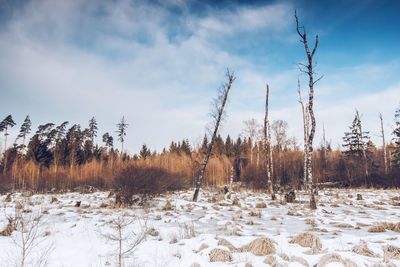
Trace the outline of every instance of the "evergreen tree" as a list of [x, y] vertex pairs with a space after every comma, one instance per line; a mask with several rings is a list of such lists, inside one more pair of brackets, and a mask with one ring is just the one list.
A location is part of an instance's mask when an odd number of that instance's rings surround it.
[[83, 145], [83, 140], [84, 136], [80, 126], [79, 124], [75, 124], [67, 131], [66, 135], [67, 151], [67, 157], [70, 168], [72, 168], [76, 165], [82, 164], [84, 160]]
[[22, 138], [22, 148], [24, 151], [25, 147], [25, 141], [27, 136], [31, 131], [31, 121], [29, 115], [27, 115], [22, 125], [21, 126], [19, 134], [18, 133], [17, 139]]
[[118, 139], [121, 143], [121, 154], [123, 154], [123, 150], [124, 144], [126, 133], [127, 128], [129, 125], [126, 121], [124, 117], [125, 116], [123, 116], [119, 124], [118, 122], [117, 126], [117, 131], [116, 131], [118, 135]]
[[96, 136], [97, 138], [97, 132], [98, 128], [96, 119], [94, 118], [96, 117], [92, 117], [89, 121], [88, 135], [91, 140], [92, 144], [94, 144], [94, 140]]
[[[363, 131], [360, 117], [358, 112], [356, 109], [356, 114], [351, 126], [349, 127], [350, 131], [349, 132], [345, 132], [345, 136], [343, 138], [344, 142], [343, 146], [345, 149], [344, 153], [346, 158], [351, 161], [348, 163], [355, 162], [356, 166], [363, 166], [363, 171], [365, 179], [365, 185], [369, 184], [368, 183], [368, 179], [370, 171], [371, 155], [371, 146], [372, 142], [370, 142], [369, 132]], [[355, 172], [359, 175], [361, 173]]]
[[27, 158], [29, 160], [33, 160], [37, 165], [42, 166], [49, 167], [53, 158], [53, 154], [51, 151], [50, 146], [55, 136], [53, 129], [54, 125], [53, 123], [49, 123], [38, 126], [38, 130], [36, 132], [32, 137], [28, 145]]
[[113, 148], [113, 137], [107, 132], [102, 136], [102, 140], [104, 143], [106, 148], [111, 149]]
[[344, 153], [347, 157], [358, 158], [363, 158], [365, 153], [368, 148], [368, 143], [370, 139], [369, 132], [362, 131], [362, 127], [360, 117], [358, 111], [356, 111], [356, 114], [351, 126], [349, 127], [350, 131], [349, 132], [345, 132], [345, 136], [343, 138], [344, 142], [343, 146], [345, 149]]
[[151, 151], [147, 148], [146, 144], [143, 144], [141, 149], [139, 153], [139, 155], [141, 159], [145, 159], [151, 156]]
[[12, 128], [16, 124], [13, 119], [11, 115], [8, 115], [4, 120], [0, 122], [0, 132], [4, 132], [5, 141], [4, 150], [5, 152], [7, 148], [7, 138], [9, 134], [8, 132], [8, 128]]
[[188, 140], [187, 139], [183, 139], [181, 144], [180, 149], [181, 152], [189, 156], [191, 155], [191, 148]]
[[400, 168], [400, 106], [395, 112], [395, 127], [393, 132], [394, 138], [394, 143], [395, 147], [393, 157], [393, 165], [397, 167], [398, 168]]
[[203, 140], [200, 150], [201, 153], [206, 153], [209, 143], [208, 140], [207, 136], [205, 133]]
[[56, 172], [59, 165], [64, 165], [66, 164], [67, 152], [67, 144], [65, 139], [66, 129], [67, 124], [70, 122], [66, 121], [57, 126], [54, 130], [55, 131], [54, 138], [54, 144], [53, 153], [54, 165], [56, 170]]
[[227, 157], [232, 157], [234, 154], [234, 147], [231, 137], [228, 135], [225, 142], [225, 150], [224, 152]]

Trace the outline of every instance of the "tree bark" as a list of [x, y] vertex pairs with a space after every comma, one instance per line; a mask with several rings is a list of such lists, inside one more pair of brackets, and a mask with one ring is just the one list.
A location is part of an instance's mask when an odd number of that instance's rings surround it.
[[305, 31], [304, 27], [299, 26], [299, 21], [297, 16], [297, 12], [295, 11], [296, 28], [297, 32], [301, 39], [302, 44], [303, 43], [307, 58], [307, 64], [301, 64], [303, 72], [307, 74], [308, 78], [308, 104], [307, 108], [309, 115], [310, 121], [311, 123], [307, 141], [307, 159], [308, 163], [307, 170], [307, 176], [309, 180], [310, 196], [310, 209], [316, 209], [315, 190], [315, 186], [313, 180], [312, 158], [313, 154], [313, 141], [315, 133], [316, 123], [313, 107], [314, 99], [314, 84], [319, 81], [322, 77], [314, 81], [313, 58], [316, 52], [318, 45], [319, 38], [316, 34], [315, 44], [311, 52], [308, 43], [306, 31]]
[[269, 111], [268, 113], [269, 107], [269, 87], [267, 83], [266, 88], [266, 102], [265, 107], [264, 128], [264, 144], [265, 156], [266, 174], [268, 190], [268, 192], [273, 200], [276, 198], [275, 195], [272, 184], [272, 158], [271, 141], [271, 137], [269, 123], [269, 117], [268, 119]]
[[195, 191], [193, 197], [193, 201], [196, 202], [198, 198], [200, 188], [202, 184], [204, 177], [205, 172], [209, 159], [211, 155], [213, 145], [215, 141], [220, 124], [223, 116], [224, 108], [226, 104], [229, 92], [235, 79], [234, 75], [228, 71], [227, 74], [228, 80], [223, 89], [220, 96], [217, 100], [217, 106], [215, 112], [215, 120], [214, 129], [211, 140], [207, 148], [207, 151], [205, 157], [202, 162], [200, 172], [195, 182]]
[[381, 124], [381, 132], [382, 142], [383, 156], [384, 166], [384, 170], [385, 176], [388, 172], [387, 157], [387, 152], [385, 138], [384, 130], [383, 125], [383, 118], [381, 113], [379, 116]]

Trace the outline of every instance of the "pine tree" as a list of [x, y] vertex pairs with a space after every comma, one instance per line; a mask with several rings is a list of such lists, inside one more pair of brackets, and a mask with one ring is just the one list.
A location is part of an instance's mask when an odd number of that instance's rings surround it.
[[94, 140], [96, 136], [97, 138], [97, 132], [98, 128], [96, 119], [94, 118], [96, 117], [92, 117], [89, 121], [88, 135], [92, 142], [92, 144], [94, 144]]
[[129, 126], [126, 121], [124, 117], [125, 116], [123, 116], [119, 124], [118, 122], [117, 126], [117, 131], [116, 131], [118, 135], [118, 139], [121, 143], [121, 154], [123, 154], [124, 147], [124, 143], [126, 134], [127, 127]]
[[22, 125], [21, 126], [19, 134], [18, 133], [17, 139], [22, 138], [22, 148], [24, 151], [25, 147], [25, 141], [27, 136], [31, 131], [31, 121], [29, 115], [27, 115]]
[[4, 120], [0, 122], [0, 132], [3, 132], [4, 130], [5, 143], [4, 147], [4, 151], [6, 151], [7, 147], [7, 138], [9, 134], [8, 132], [8, 128], [12, 128], [16, 124], [13, 119], [12, 116], [13, 115], [8, 115]]
[[102, 140], [104, 143], [106, 148], [110, 149], [113, 148], [113, 137], [107, 132], [102, 136]]
[[204, 154], [205, 153], [206, 153], [208, 146], [209, 145], [207, 136], [205, 133], [203, 140], [200, 150], [200, 152]]
[[141, 149], [139, 153], [140, 158], [145, 160], [147, 158], [151, 156], [151, 151], [148, 149], [146, 144], [143, 144]]

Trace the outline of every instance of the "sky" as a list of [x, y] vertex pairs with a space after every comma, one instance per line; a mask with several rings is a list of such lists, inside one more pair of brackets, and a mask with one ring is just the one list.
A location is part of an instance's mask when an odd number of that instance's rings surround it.
[[302, 138], [302, 116], [297, 94], [297, 80], [300, 79], [304, 98], [307, 88], [307, 77], [298, 70], [298, 63], [305, 61], [304, 49], [296, 33], [294, 14], [295, 8], [312, 44], [317, 32], [319, 36], [319, 45], [315, 58], [317, 76], [324, 75], [315, 87], [315, 111], [318, 130], [313, 144], [318, 145], [322, 139], [322, 125], [326, 130], [326, 136], [334, 148], [339, 146], [354, 117], [356, 108], [360, 112], [364, 129], [370, 132], [372, 140], [380, 146], [380, 128], [379, 113], [383, 114], [386, 136], [390, 141], [395, 109], [400, 106], [400, 2], [383, 0], [313, 1], [227, 1], [163, 0], [156, 1], [128, 0], [101, 1], [87, 0], [60, 0], [12, 1], [0, 0], [0, 119], [11, 113], [17, 124], [11, 131], [11, 141], [14, 139], [25, 116], [29, 114], [35, 130], [38, 125], [50, 122], [58, 124], [66, 120], [86, 127], [90, 118], [95, 116], [99, 124], [98, 143], [104, 131], [116, 136], [116, 125], [124, 115], [129, 124], [125, 146], [129, 153], [137, 153], [145, 142], [150, 149], [159, 151], [173, 140], [188, 138], [194, 148], [200, 143], [210, 120], [209, 111], [217, 90], [225, 81], [225, 72], [228, 67], [237, 77], [233, 85], [226, 111], [227, 117], [221, 130], [223, 136], [230, 134], [234, 139], [243, 132], [243, 121], [254, 117], [262, 124], [264, 113], [265, 83], [270, 85], [270, 120], [285, 120], [289, 123], [288, 135], [296, 137], [300, 145]]

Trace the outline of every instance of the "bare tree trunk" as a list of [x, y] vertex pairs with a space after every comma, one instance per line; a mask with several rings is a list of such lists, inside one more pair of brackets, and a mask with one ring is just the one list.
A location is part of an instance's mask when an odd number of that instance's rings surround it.
[[229, 69], [227, 72], [228, 81], [224, 86], [222, 90], [221, 94], [216, 100], [216, 109], [212, 115], [215, 119], [214, 129], [211, 140], [207, 148], [206, 154], [201, 166], [200, 172], [195, 182], [195, 190], [193, 198], [193, 201], [197, 202], [199, 191], [203, 181], [205, 172], [209, 159], [211, 155], [212, 149], [223, 115], [229, 92], [235, 79], [234, 74], [229, 72]]
[[300, 81], [298, 79], [298, 90], [299, 100], [298, 100], [301, 106], [303, 119], [303, 130], [304, 140], [303, 138], [304, 146], [304, 161], [303, 182], [303, 188], [307, 191], [309, 190], [308, 185], [309, 185], [308, 172], [308, 146], [309, 126], [308, 105], [307, 103], [305, 106], [301, 95]]
[[299, 26], [299, 21], [297, 16], [297, 12], [295, 10], [295, 17], [298, 35], [299, 35], [304, 46], [307, 58], [307, 64], [301, 64], [302, 71], [308, 75], [309, 80], [308, 85], [309, 89], [308, 94], [308, 105], [307, 109], [309, 114], [311, 125], [307, 141], [308, 153], [307, 159], [308, 163], [307, 170], [307, 175], [309, 180], [310, 196], [310, 209], [316, 209], [315, 190], [315, 186], [313, 180], [312, 155], [313, 157], [313, 141], [315, 133], [316, 123], [313, 107], [314, 95], [314, 87], [315, 83], [319, 81], [323, 77], [321, 77], [314, 81], [313, 58], [317, 49], [318, 45], [318, 35], [316, 35], [315, 43], [311, 52], [308, 45], [306, 32], [304, 27]]
[[381, 123], [381, 130], [382, 144], [383, 154], [384, 168], [384, 172], [386, 176], [388, 172], [387, 157], [387, 152], [385, 138], [384, 130], [383, 125], [383, 119], [382, 114], [379, 114], [379, 116]]
[[275, 195], [272, 184], [272, 159], [271, 140], [271, 136], [270, 131], [268, 114], [269, 100], [269, 87], [267, 83], [266, 88], [266, 103], [265, 108], [264, 129], [264, 142], [265, 156], [266, 172], [267, 180], [268, 192], [273, 200], [276, 198]]

